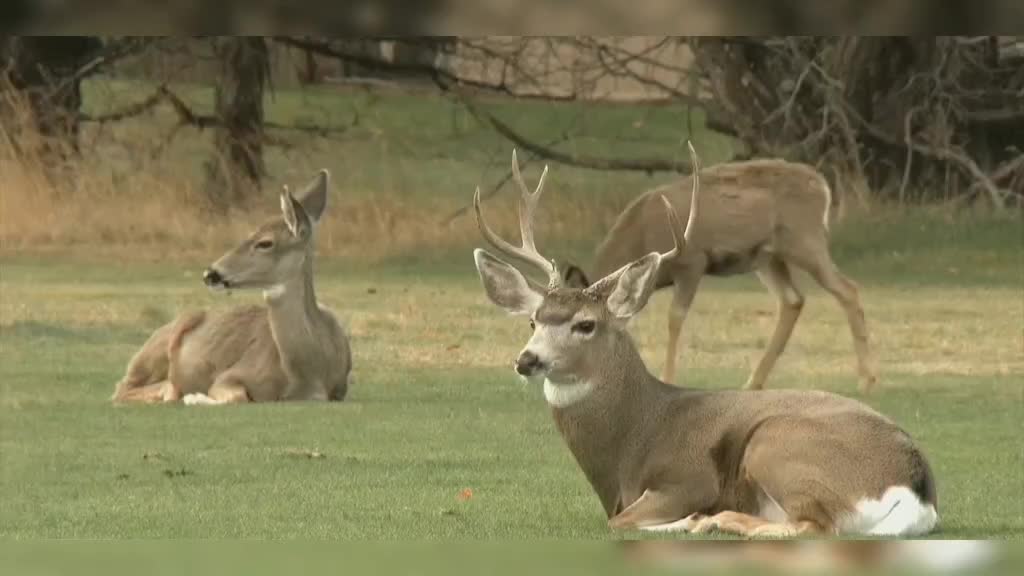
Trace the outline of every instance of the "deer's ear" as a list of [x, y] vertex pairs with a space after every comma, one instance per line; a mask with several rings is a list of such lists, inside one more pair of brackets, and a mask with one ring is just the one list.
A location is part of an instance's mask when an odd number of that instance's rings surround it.
[[651, 253], [633, 262], [621, 270], [606, 300], [606, 306], [613, 315], [620, 318], [630, 318], [641, 310], [646, 304], [654, 289], [661, 257], [658, 253]]
[[488, 298], [495, 304], [512, 314], [521, 315], [530, 315], [543, 303], [543, 294], [539, 288], [533, 284], [515, 268], [491, 255], [482, 249], [476, 249], [474, 253], [474, 258], [479, 275]]
[[582, 269], [575, 265], [569, 264], [563, 275], [564, 286], [571, 288], [584, 288], [589, 287], [590, 283], [586, 275]]
[[326, 208], [329, 184], [329, 173], [326, 169], [322, 169], [306, 187], [296, 195], [296, 199], [302, 206], [308, 217], [313, 224], [319, 222]]
[[291, 194], [287, 186], [284, 186], [280, 196], [280, 203], [283, 218], [289, 230], [295, 238], [299, 238], [307, 236], [311, 231], [312, 227], [312, 223], [302, 204], [297, 201]]

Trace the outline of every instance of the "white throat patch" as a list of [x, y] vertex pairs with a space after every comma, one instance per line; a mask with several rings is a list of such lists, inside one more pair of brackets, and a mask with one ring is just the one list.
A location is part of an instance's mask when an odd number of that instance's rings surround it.
[[553, 383], [549, 379], [545, 379], [543, 386], [544, 394], [546, 400], [551, 406], [559, 408], [564, 408], [575, 404], [588, 396], [594, 390], [594, 384], [590, 381], [581, 381], [561, 384]]
[[277, 284], [268, 288], [263, 291], [263, 295], [265, 299], [275, 299], [279, 298], [285, 294], [286, 289], [284, 284]]

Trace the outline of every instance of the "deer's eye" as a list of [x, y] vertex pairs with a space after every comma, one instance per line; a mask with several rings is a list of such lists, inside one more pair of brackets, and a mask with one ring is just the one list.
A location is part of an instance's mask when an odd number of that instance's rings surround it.
[[254, 245], [255, 249], [263, 251], [269, 250], [273, 248], [274, 244], [273, 240], [268, 239], [264, 239], [259, 241]]
[[586, 320], [575, 323], [572, 327], [572, 331], [576, 333], [587, 335], [592, 333], [595, 329], [596, 325], [595, 321], [591, 320]]
[[535, 330], [536, 324], [535, 326], [535, 322], [532, 318], [529, 322], [529, 323], [531, 330]]

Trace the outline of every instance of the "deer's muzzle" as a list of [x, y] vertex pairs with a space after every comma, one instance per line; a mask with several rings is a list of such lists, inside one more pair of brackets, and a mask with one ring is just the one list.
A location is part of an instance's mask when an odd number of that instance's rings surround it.
[[220, 287], [229, 288], [229, 282], [216, 270], [212, 268], [208, 268], [203, 275], [204, 284], [211, 288], [216, 287]]
[[515, 369], [518, 374], [528, 377], [532, 376], [543, 369], [544, 365], [536, 354], [527, 350], [522, 352], [517, 359], [515, 365]]

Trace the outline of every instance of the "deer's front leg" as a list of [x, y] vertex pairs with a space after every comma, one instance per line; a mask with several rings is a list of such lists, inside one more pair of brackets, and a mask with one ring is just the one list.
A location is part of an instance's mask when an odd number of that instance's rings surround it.
[[639, 498], [615, 516], [608, 520], [608, 526], [614, 529], [637, 529], [659, 531], [669, 530], [678, 531], [690, 531], [703, 516], [697, 512], [707, 509], [713, 500], [710, 491], [704, 490], [698, 485], [691, 487], [674, 485], [645, 490]]
[[186, 395], [183, 400], [186, 405], [217, 405], [249, 402], [250, 398], [246, 387], [240, 375], [226, 372], [217, 377], [217, 378], [206, 394], [194, 393]]

